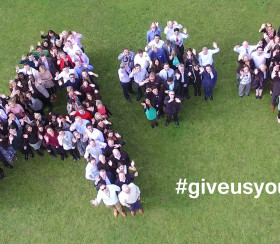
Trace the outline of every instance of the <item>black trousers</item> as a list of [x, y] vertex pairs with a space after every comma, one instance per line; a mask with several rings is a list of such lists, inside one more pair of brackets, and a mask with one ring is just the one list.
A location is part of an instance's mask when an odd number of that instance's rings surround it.
[[165, 116], [164, 115], [163, 107], [159, 107], [161, 108], [157, 108], [158, 114], [158, 118]]
[[56, 87], [54, 84], [54, 86], [50, 88], [46, 88], [50, 95], [52, 95], [56, 93]]
[[121, 88], [122, 86], [124, 96], [126, 99], [130, 99], [129, 93], [130, 93], [134, 92], [132, 90], [132, 83], [130, 82], [126, 83], [120, 82]]
[[28, 155], [29, 153], [32, 154], [33, 154], [33, 152], [30, 146], [28, 145], [27, 145], [25, 150], [24, 147], [15, 149], [19, 151], [23, 154], [26, 155]]
[[183, 44], [181, 47], [178, 47], [178, 54], [177, 55], [180, 62], [183, 63], [184, 48]]
[[138, 97], [139, 98], [143, 97], [142, 96], [142, 90], [138, 83], [134, 82], [134, 85], [137, 91]]
[[171, 114], [167, 114], [167, 118], [166, 122], [169, 123], [170, 123], [172, 119], [172, 115], [173, 117], [175, 122], [178, 122], [178, 112]]
[[179, 91], [179, 95], [182, 99], [184, 96], [189, 97], [189, 93], [188, 86], [186, 87], [184, 87], [184, 84], [180, 84]]
[[45, 98], [41, 100], [43, 104], [43, 109], [48, 108], [48, 112], [51, 112], [52, 110], [52, 104], [50, 100], [50, 96], [49, 98]]
[[65, 151], [69, 152], [72, 157], [76, 159], [81, 157], [79, 155], [79, 154], [76, 149], [77, 148], [71, 149]]
[[64, 155], [65, 153], [62, 146], [59, 146], [57, 149], [55, 146], [51, 146], [51, 147], [55, 154], [57, 154]]
[[276, 101], [278, 96], [279, 95], [273, 92], [272, 94], [271, 103], [274, 107], [276, 105]]
[[194, 95], [196, 96], [198, 96], [196, 95], [201, 96], [201, 84], [195, 83], [193, 84], [194, 90]]

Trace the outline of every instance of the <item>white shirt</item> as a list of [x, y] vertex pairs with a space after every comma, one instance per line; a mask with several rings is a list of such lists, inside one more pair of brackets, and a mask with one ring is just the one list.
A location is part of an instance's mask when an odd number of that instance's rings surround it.
[[251, 57], [253, 60], [256, 68], [257, 68], [261, 67], [259, 66], [266, 63], [266, 59], [269, 58], [270, 58], [270, 53], [267, 53], [263, 52], [259, 55], [258, 56], [257, 51], [256, 51], [252, 53]]
[[118, 198], [117, 193], [115, 192], [122, 190], [116, 185], [113, 184], [105, 186], [108, 188], [109, 194], [108, 196], [104, 191], [100, 190], [98, 192], [96, 200], [98, 204], [103, 200], [104, 204], [109, 206], [114, 205], [119, 201]]
[[245, 54], [248, 54], [250, 58], [252, 53], [252, 52], [257, 49], [258, 45], [258, 44], [256, 45], [248, 45], [247, 51], [243, 46], [237, 47], [236, 45], [233, 50], [238, 53], [239, 53], [240, 57], [241, 56]]
[[90, 163], [88, 163], [85, 170], [85, 178], [89, 180], [95, 180], [95, 178], [99, 173], [98, 168], [97, 170], [97, 165], [93, 165]]
[[163, 40], [159, 40], [158, 44], [157, 42], [156, 44], [155, 40], [151, 40], [153, 41], [149, 42], [148, 46], [150, 47], [154, 47], [153, 46], [158, 48], [162, 48], [163, 44], [164, 46], [164, 41]]
[[206, 55], [201, 52], [199, 54], [199, 62], [200, 66], [205, 66], [209, 64], [212, 65], [213, 63], [213, 54], [217, 53], [221, 50], [218, 48], [217, 48], [213, 50], [212, 49], [208, 49], [208, 51]]
[[128, 185], [130, 189], [130, 193], [128, 195], [127, 193], [123, 191], [118, 195], [120, 203], [124, 206], [131, 207], [128, 205], [135, 203], [140, 195], [141, 192], [140, 191], [139, 187], [133, 183], [131, 183]]
[[141, 68], [147, 69], [149, 67], [151, 60], [149, 56], [146, 52], [143, 52], [143, 56], [141, 58], [139, 54], [136, 54], [135, 58], [134, 59], [134, 64], [140, 64], [141, 66]]
[[81, 49], [82, 47], [82, 45], [80, 40], [83, 36], [82, 34], [78, 33], [77, 33], [73, 36], [74, 35], [70, 35], [67, 39], [68, 40], [70, 40], [72, 44], [77, 44]]
[[[166, 69], [162, 69], [159, 73], [159, 76], [165, 81], [167, 81], [167, 77], [168, 79], [170, 77], [174, 78], [174, 70], [170, 68], [169, 68], [168, 72], [166, 71], [164, 70]], [[168, 74], [168, 78], [167, 76], [167, 72]]]
[[23, 73], [25, 75], [32, 75], [36, 78], [38, 78], [38, 71], [35, 69], [31, 67], [30, 68], [29, 70], [28, 70], [24, 68], [20, 69], [19, 69], [17, 73]]
[[183, 44], [184, 39], [186, 39], [190, 36], [188, 34], [180, 33], [179, 32], [177, 37], [174, 33], [170, 38], [171, 43], [175, 44], [176, 46], [180, 46], [180, 48]]
[[73, 134], [69, 131], [65, 131], [64, 134], [63, 138], [61, 139], [60, 135], [59, 137], [58, 135], [58, 141], [60, 145], [61, 146], [62, 146], [64, 150], [68, 150], [76, 148], [73, 146], [72, 139], [74, 138]]
[[174, 33], [174, 29], [176, 28], [181, 29], [182, 27], [182, 25], [181, 24], [175, 25], [173, 23], [173, 28], [170, 29], [167, 25], [164, 29], [164, 34], [166, 34], [166, 39], [169, 40], [170, 40], [171, 37]]
[[95, 159], [97, 163], [101, 160], [99, 160], [99, 155], [102, 154], [102, 150], [100, 146], [100, 145], [105, 147], [106, 145], [106, 143], [104, 143], [96, 141], [95, 144], [96, 144], [95, 147], [93, 147], [89, 145], [86, 148], [85, 155], [84, 153], [84, 158], [87, 159], [89, 155], [90, 155], [95, 158]]
[[62, 78], [64, 83], [68, 81], [70, 78], [69, 79], [70, 74], [74, 74], [76, 79], [77, 77], [78, 79], [78, 75], [77, 72], [73, 69], [69, 69], [69, 73], [67, 73], [64, 71], [60, 72], [58, 77], [55, 77], [55, 80], [58, 80]]
[[95, 128], [94, 127], [92, 132], [90, 132], [87, 128], [85, 131], [90, 139], [92, 139], [96, 141], [102, 142], [106, 141], [104, 139], [103, 133], [99, 130]]
[[79, 46], [75, 43], [72, 48], [68, 47], [64, 47], [63, 50], [65, 52], [71, 57], [72, 62], [75, 62], [75, 58], [77, 57], [75, 53], [77, 50], [78, 52], [78, 50], [82, 52], [82, 51]]

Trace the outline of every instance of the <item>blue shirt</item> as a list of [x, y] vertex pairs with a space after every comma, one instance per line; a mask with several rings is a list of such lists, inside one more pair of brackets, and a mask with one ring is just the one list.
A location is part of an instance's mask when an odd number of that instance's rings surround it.
[[82, 135], [86, 132], [86, 124], [90, 123], [89, 122], [88, 120], [82, 119], [82, 125], [80, 125], [75, 122], [74, 125], [74, 129], [70, 130], [72, 131], [76, 130], [78, 132]]
[[151, 28], [148, 32], [147, 30], [147, 44], [153, 40], [154, 40], [155, 36], [155, 35], [159, 35], [161, 40], [160, 32], [162, 31], [162, 27], [158, 26], [158, 28], [157, 26], [154, 32]]
[[95, 68], [91, 65], [87, 65], [87, 68], [83, 66], [85, 65], [83, 64], [82, 63], [81, 67], [75, 66], [74, 70], [75, 70], [78, 75], [79, 78], [82, 78], [82, 70], [84, 69], [88, 72], [94, 69]]
[[119, 76], [120, 82], [125, 83], [129, 83], [131, 79], [130, 79], [129, 75], [131, 72], [128, 66], [127, 69], [121, 68], [118, 70], [118, 74]]
[[151, 58], [151, 59], [153, 62], [155, 58], [158, 58], [159, 59], [161, 63], [166, 63], [167, 61], [167, 60], [164, 50], [160, 48], [158, 48], [158, 52], [156, 53], [153, 51], [152, 50], [149, 54]]
[[169, 85], [169, 90], [172, 91], [174, 90], [174, 81], [173, 83]]

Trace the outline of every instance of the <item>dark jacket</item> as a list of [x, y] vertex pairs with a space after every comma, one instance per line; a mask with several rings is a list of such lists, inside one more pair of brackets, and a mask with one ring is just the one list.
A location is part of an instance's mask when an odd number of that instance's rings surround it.
[[215, 85], [217, 81], [217, 74], [216, 70], [212, 68], [212, 72], [214, 77], [212, 78], [211, 78], [210, 73], [209, 73], [205, 71], [202, 73], [202, 85], [205, 86], [215, 86]]
[[[51, 58], [47, 57], [47, 62], [49, 66], [49, 70], [53, 77], [55, 77], [56, 72], [58, 71], [54, 63], [53, 64], [53, 60]], [[44, 65], [44, 64], [41, 59], [40, 57], [38, 60], [38, 68], [40, 65]]]
[[[179, 82], [175, 80], [174, 83], [174, 89], [173, 89], [175, 93], [175, 95], [179, 95], [180, 91], [180, 83]], [[165, 91], [169, 90], [169, 86], [166, 81], [164, 84], [164, 91]]]
[[179, 98], [175, 96], [174, 100], [173, 101], [169, 103], [168, 100], [169, 102], [170, 98], [171, 97], [167, 96], [164, 101], [166, 114], [169, 115], [171, 115], [179, 112], [179, 111], [181, 107], [179, 102], [178, 104], [175, 100], [175, 98]]

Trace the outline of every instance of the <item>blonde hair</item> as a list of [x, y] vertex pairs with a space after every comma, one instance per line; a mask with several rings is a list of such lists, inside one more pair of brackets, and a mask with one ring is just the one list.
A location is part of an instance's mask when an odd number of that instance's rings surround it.
[[68, 86], [66, 90], [67, 90], [68, 93], [74, 91], [73, 87], [69, 86]]
[[41, 114], [39, 113], [34, 113], [34, 117], [35, 119], [39, 119], [41, 116]]
[[103, 105], [101, 101], [102, 100], [96, 100], [96, 106]]

